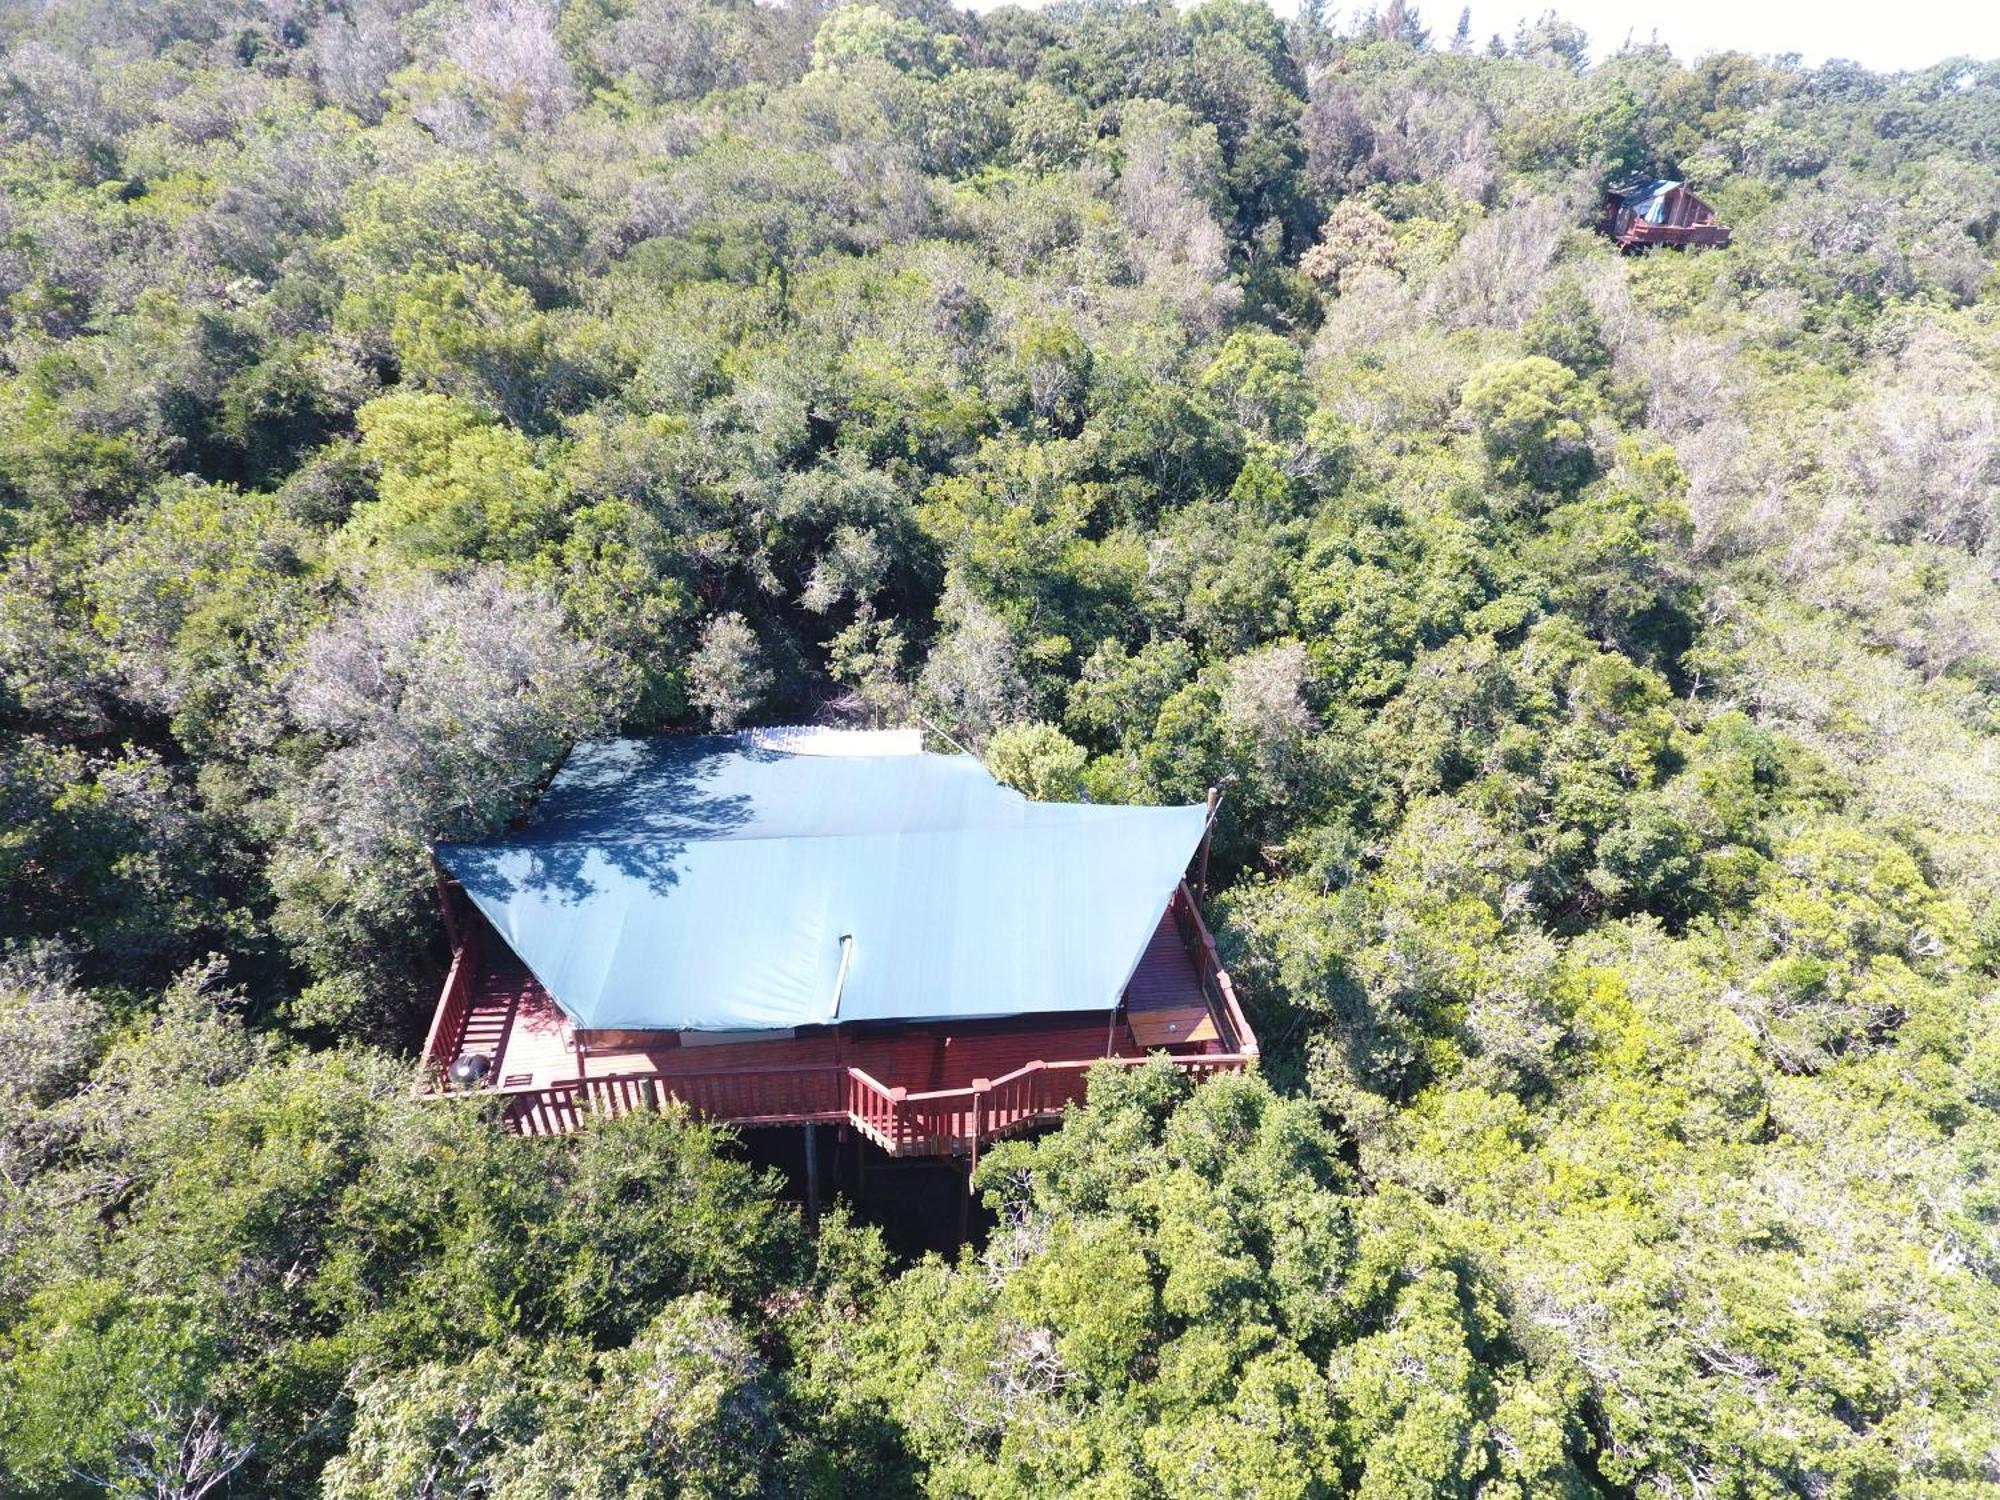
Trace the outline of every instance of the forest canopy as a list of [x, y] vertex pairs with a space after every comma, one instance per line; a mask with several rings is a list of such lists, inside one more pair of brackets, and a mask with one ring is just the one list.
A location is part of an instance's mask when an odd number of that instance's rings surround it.
[[[0, 6], [0, 1119], [0, 1492], [73, 1497], [1225, 1496], [1975, 1497], [2000, 1481], [2000, 63], [1956, 58], [1915, 74], [1629, 45], [1602, 57], [1556, 14], [1490, 40], [1409, 7], [1277, 17], [1259, 0], [1086, 0], [973, 14], [934, 0], [52, 0]], [[978, 1184], [1000, 1227], [957, 1259], [894, 1260], [875, 1231], [836, 1213], [816, 1235], [727, 1135], [677, 1112], [522, 1141], [470, 1103], [412, 1100], [411, 1063], [446, 961], [426, 849], [504, 827], [580, 738], [800, 721], [934, 725], [1035, 797], [1222, 804], [1209, 916], [1266, 1045], [1262, 1075], [1193, 1086], [1163, 1067], [1103, 1076], [1063, 1128], [984, 1157]], [[1734, 232], [1727, 249], [1621, 256], [1593, 227], [1604, 186], [1640, 175], [1688, 181]]]

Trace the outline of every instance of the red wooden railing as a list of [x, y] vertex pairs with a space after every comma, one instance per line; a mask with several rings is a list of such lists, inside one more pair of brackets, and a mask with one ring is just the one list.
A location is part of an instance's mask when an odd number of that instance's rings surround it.
[[467, 931], [455, 951], [442, 994], [422, 1051], [417, 1086], [419, 1093], [434, 1091], [442, 1087], [446, 1070], [456, 1057], [470, 1015], [472, 994], [479, 970], [479, 951], [477, 930]]
[[1711, 222], [1657, 225], [1638, 219], [1617, 235], [1619, 243], [1626, 245], [1679, 244], [1719, 245], [1728, 243], [1731, 234], [1727, 228]]
[[897, 1152], [904, 1133], [903, 1117], [908, 1091], [904, 1087], [889, 1088], [860, 1069], [851, 1067], [844, 1070], [845, 1086], [844, 1100], [847, 1117], [856, 1127], [886, 1150]]
[[563, 1081], [536, 1092], [541, 1095], [558, 1091], [582, 1096], [594, 1112], [615, 1116], [660, 1106], [665, 1097], [677, 1098], [699, 1113], [737, 1123], [750, 1124], [844, 1118], [841, 1070], [831, 1067], [796, 1067], [772, 1069], [745, 1068], [670, 1075], [630, 1073]]
[[1631, 248], [1649, 245], [1727, 245], [1731, 237], [1729, 229], [1715, 221], [1713, 210], [1687, 194], [1676, 194], [1666, 223], [1654, 223], [1615, 201], [1608, 211], [1602, 227], [1620, 247]]
[[1202, 918], [1188, 886], [1183, 882], [1174, 894], [1172, 910], [1181, 939], [1197, 971], [1205, 997], [1223, 1032], [1223, 1046], [1226, 1053], [1239, 1053], [1253, 1061], [1259, 1056], [1259, 1044], [1240, 1006], [1231, 978], [1220, 962], [1216, 945]]
[[[555, 1082], [545, 1087], [504, 1093], [504, 1119], [518, 1132], [533, 1135], [566, 1134], [580, 1128], [587, 1115], [617, 1116], [660, 1107], [675, 1098], [698, 1113], [732, 1124], [846, 1122], [894, 1156], [976, 1154], [982, 1144], [1034, 1123], [1059, 1117], [1068, 1105], [1085, 1100], [1089, 1070], [1102, 1060], [1124, 1068], [1143, 1066], [1147, 1058], [1120, 1058], [1031, 1063], [995, 1080], [980, 1080], [965, 1088], [919, 1093], [886, 1087], [857, 1068], [740, 1069], [675, 1075], [627, 1074]], [[1199, 1077], [1244, 1070], [1254, 1059], [1241, 1053], [1184, 1056], [1171, 1059], [1175, 1066]]]

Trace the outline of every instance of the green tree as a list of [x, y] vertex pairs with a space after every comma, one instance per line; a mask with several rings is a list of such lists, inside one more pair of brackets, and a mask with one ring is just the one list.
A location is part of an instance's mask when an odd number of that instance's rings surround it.
[[1542, 355], [1487, 365], [1466, 381], [1460, 410], [1477, 430], [1497, 477], [1548, 491], [1571, 492], [1589, 478], [1595, 466], [1587, 425], [1595, 412], [1595, 403], [1571, 370]]
[[1303, 360], [1295, 344], [1277, 335], [1242, 329], [1232, 334], [1200, 377], [1201, 387], [1226, 406], [1244, 426], [1274, 441], [1295, 435], [1311, 402], [1303, 375]]
[[345, 532], [363, 545], [381, 546], [408, 560], [447, 565], [470, 560], [492, 561], [523, 559], [556, 535], [565, 499], [556, 478], [538, 463], [534, 445], [515, 428], [490, 421], [482, 411], [454, 398], [411, 391], [378, 398], [358, 412], [362, 459], [380, 466], [375, 502], [356, 507]]
[[986, 744], [983, 760], [996, 779], [1023, 792], [1036, 801], [1077, 801], [1088, 752], [1065, 737], [1057, 727], [1039, 721], [1002, 725]]
[[1552, 360], [1586, 380], [1607, 370], [1611, 359], [1597, 314], [1579, 282], [1572, 276], [1561, 276], [1552, 283], [1521, 331], [1523, 345], [1529, 355]]
[[876, 4], [847, 4], [828, 13], [813, 42], [813, 66], [820, 69], [837, 69], [859, 63], [879, 61], [904, 72], [933, 76], [955, 66], [963, 48], [958, 38], [933, 32], [917, 19], [900, 17]]

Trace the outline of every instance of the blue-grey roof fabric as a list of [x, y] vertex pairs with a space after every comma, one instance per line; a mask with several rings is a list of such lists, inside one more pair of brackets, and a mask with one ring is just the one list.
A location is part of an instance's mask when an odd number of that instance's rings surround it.
[[1613, 190], [1625, 205], [1641, 218], [1650, 223], [1659, 224], [1664, 221], [1667, 198], [1671, 191], [1681, 186], [1678, 180], [1649, 179], [1634, 182]]
[[[1001, 785], [972, 756], [792, 754], [729, 738], [660, 737], [578, 745], [523, 829], [487, 843], [439, 846], [436, 856], [562, 1008], [586, 1029], [767, 1030], [839, 1022], [963, 1018], [1115, 1006], [1204, 832], [1206, 809], [1036, 803]], [[847, 973], [841, 978], [842, 936], [853, 937]]]

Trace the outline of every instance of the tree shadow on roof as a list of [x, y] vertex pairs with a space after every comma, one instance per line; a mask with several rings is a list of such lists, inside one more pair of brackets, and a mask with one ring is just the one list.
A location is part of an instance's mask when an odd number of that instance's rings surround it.
[[752, 748], [728, 737], [661, 737], [590, 742], [577, 747], [542, 799], [515, 830], [489, 843], [439, 845], [438, 858], [475, 898], [504, 903], [530, 891], [569, 905], [583, 904], [613, 888], [590, 873], [593, 856], [618, 877], [661, 896], [679, 883], [680, 864], [689, 844], [723, 837], [749, 823], [755, 812], [749, 795], [718, 791], [715, 784], [731, 759], [774, 760], [782, 753]]

